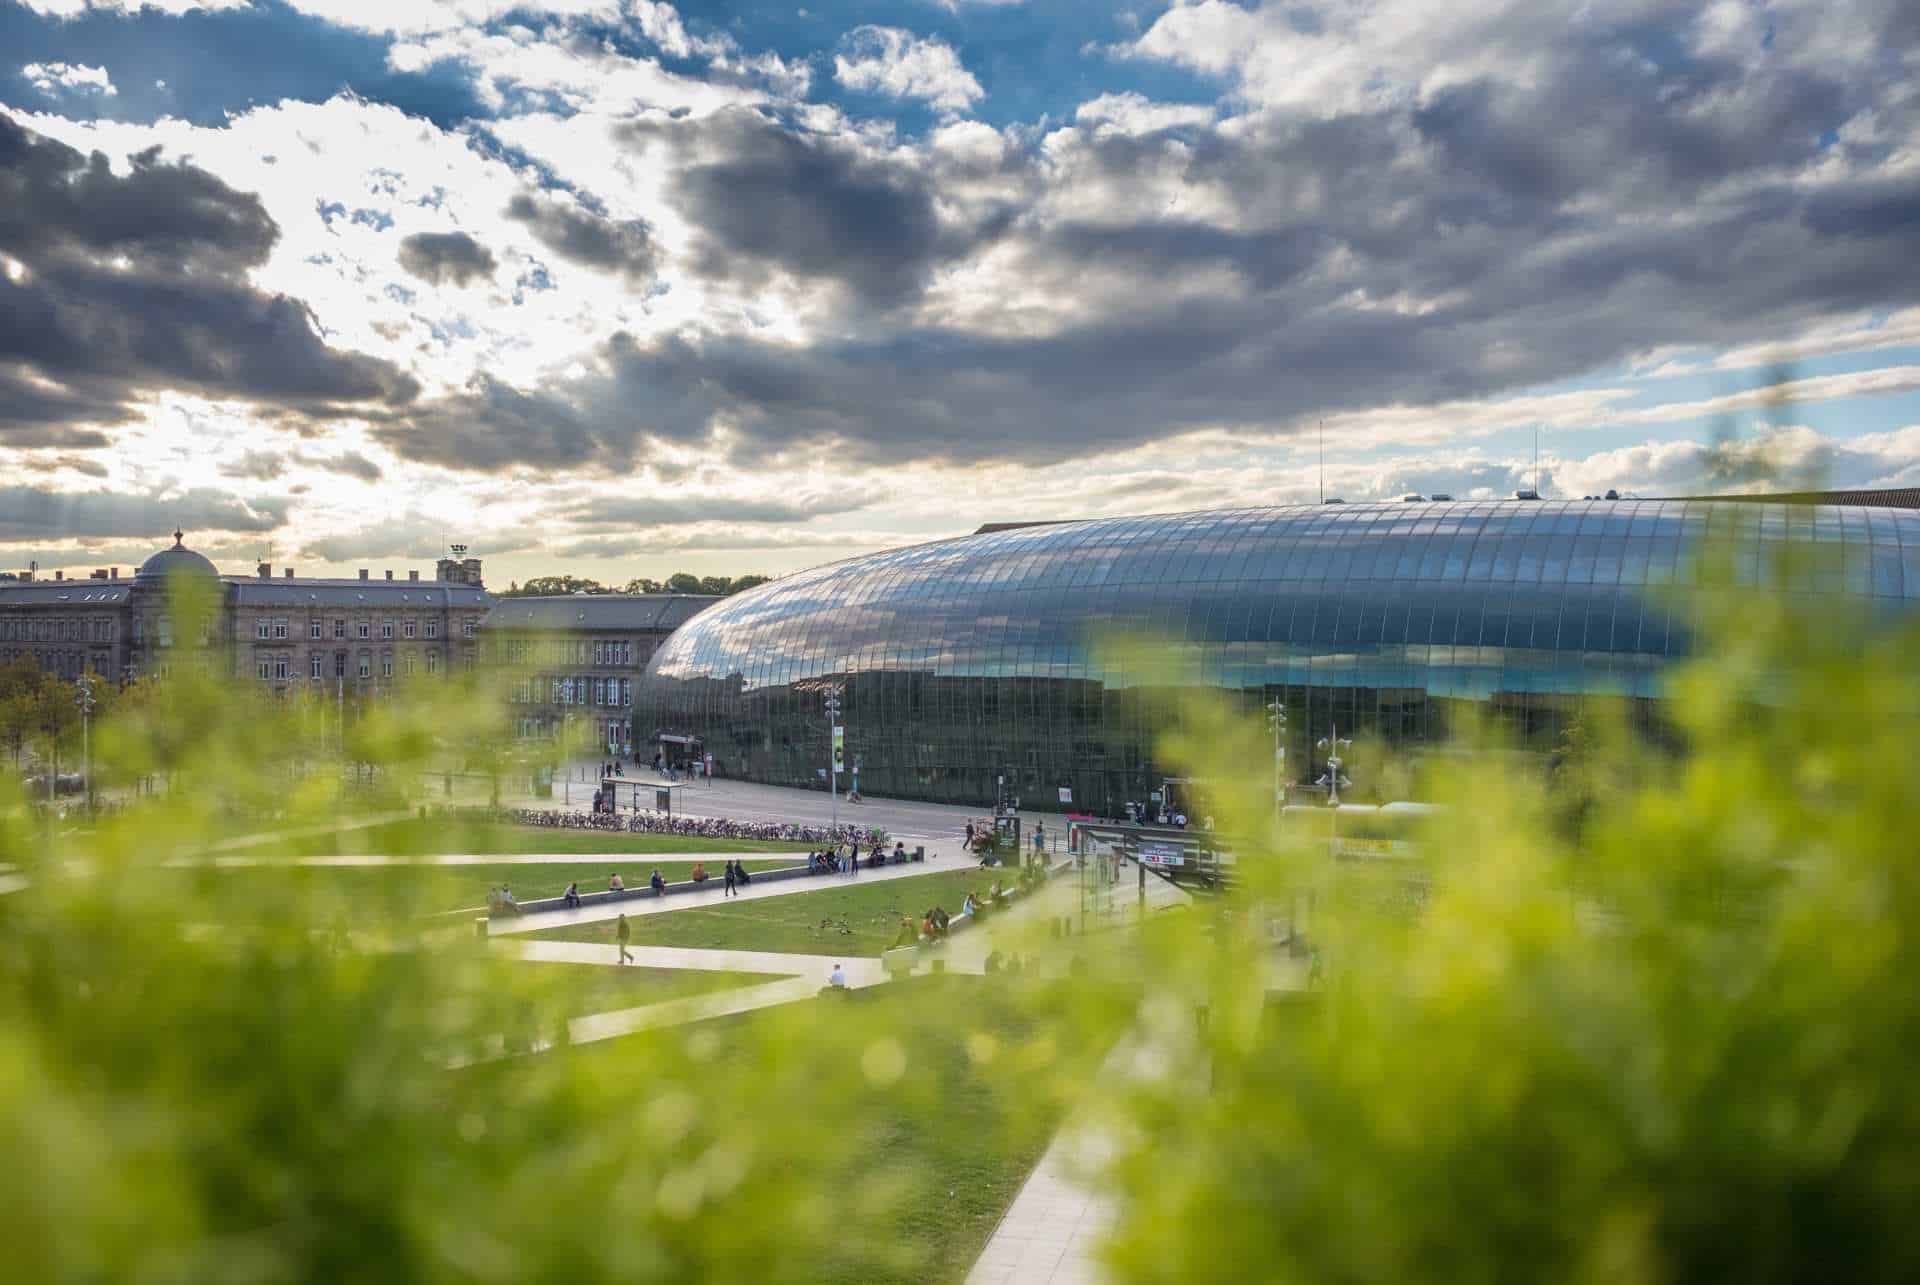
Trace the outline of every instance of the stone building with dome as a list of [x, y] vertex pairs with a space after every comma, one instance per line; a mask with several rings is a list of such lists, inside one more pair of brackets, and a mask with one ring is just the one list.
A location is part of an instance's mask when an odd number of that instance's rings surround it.
[[[188, 547], [177, 530], [173, 545], [157, 552], [126, 578], [113, 567], [75, 578], [56, 571], [50, 580], [33, 571], [0, 581], [0, 663], [31, 656], [44, 670], [70, 680], [89, 670], [115, 681], [128, 681], [190, 663], [284, 691], [316, 687], [351, 698], [377, 698], [399, 685], [472, 669], [477, 661], [479, 628], [493, 602], [482, 584], [480, 560], [457, 556], [439, 561], [431, 580], [363, 569], [352, 579], [300, 577], [262, 562], [251, 576], [223, 574], [209, 559]], [[201, 609], [183, 626], [179, 607], [198, 598]]]

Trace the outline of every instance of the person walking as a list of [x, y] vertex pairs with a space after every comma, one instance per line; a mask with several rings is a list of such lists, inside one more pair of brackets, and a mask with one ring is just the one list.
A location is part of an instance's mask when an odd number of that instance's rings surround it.
[[724, 886], [723, 899], [735, 895], [736, 889], [736, 862], [730, 858], [726, 863], [724, 871]]
[[618, 944], [618, 961], [620, 965], [628, 964], [632, 958], [628, 948], [631, 937], [631, 929], [626, 915], [622, 913], [618, 918], [616, 928], [616, 936]]

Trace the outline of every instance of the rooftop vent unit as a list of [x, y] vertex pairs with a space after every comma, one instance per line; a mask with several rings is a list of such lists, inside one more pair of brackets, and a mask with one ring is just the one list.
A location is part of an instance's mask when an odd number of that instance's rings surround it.
[[1454, 500], [1454, 496], [1448, 493], [1437, 493], [1430, 494], [1429, 499], [1436, 502], [1450, 502]]
[[1427, 497], [1419, 493], [1409, 493], [1401, 496], [1402, 502], [1413, 503], [1426, 502]]
[[1337, 505], [1345, 503], [1344, 498], [1337, 497], [1327, 497], [1321, 502], [1326, 505]]
[[1524, 501], [1537, 501], [1541, 498], [1537, 491], [1529, 489], [1523, 489], [1515, 492], [1514, 499]]

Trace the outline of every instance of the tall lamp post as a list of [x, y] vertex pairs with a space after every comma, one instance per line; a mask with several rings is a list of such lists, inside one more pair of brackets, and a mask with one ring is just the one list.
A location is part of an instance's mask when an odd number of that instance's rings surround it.
[[1330, 806], [1335, 809], [1333, 816], [1333, 838], [1337, 841], [1337, 810], [1340, 805], [1338, 791], [1343, 786], [1351, 788], [1354, 783], [1342, 773], [1343, 764], [1342, 749], [1351, 749], [1352, 740], [1339, 738], [1337, 724], [1333, 724], [1330, 737], [1319, 739], [1316, 747], [1324, 751], [1327, 769], [1315, 782], [1328, 788]]
[[1274, 807], [1276, 823], [1281, 820], [1284, 797], [1284, 775], [1285, 753], [1283, 739], [1287, 724], [1287, 712], [1283, 701], [1277, 698], [1267, 704], [1269, 726], [1273, 736]]
[[826, 688], [823, 705], [830, 730], [831, 740], [829, 774], [832, 800], [830, 824], [837, 827], [837, 778], [842, 766], [844, 746], [844, 729], [839, 720], [841, 707], [840, 698], [842, 690], [838, 685]]
[[83, 777], [89, 814], [94, 811], [94, 789], [90, 768], [90, 718], [96, 704], [94, 689], [94, 676], [90, 673], [83, 673], [76, 681], [75, 702], [81, 712], [83, 731]]

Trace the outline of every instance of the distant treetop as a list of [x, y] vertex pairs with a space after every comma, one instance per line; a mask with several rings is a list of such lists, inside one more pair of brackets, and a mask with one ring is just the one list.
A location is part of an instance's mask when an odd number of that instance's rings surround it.
[[736, 577], [695, 575], [683, 572], [671, 574], [665, 582], [647, 578], [632, 579], [620, 586], [610, 586], [593, 579], [564, 575], [532, 577], [523, 584], [515, 582], [498, 595], [504, 597], [564, 595], [579, 592], [591, 594], [614, 593], [639, 594], [670, 593], [699, 594], [726, 596], [768, 582], [771, 577], [753, 574]]

